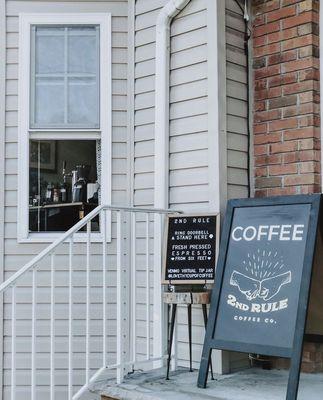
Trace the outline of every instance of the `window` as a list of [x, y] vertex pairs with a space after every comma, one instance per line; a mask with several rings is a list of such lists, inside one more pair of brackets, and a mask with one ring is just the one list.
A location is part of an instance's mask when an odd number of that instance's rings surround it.
[[[62, 232], [67, 230], [98, 205], [111, 203], [111, 65], [110, 15], [104, 14], [20, 14], [19, 122], [18, 234], [19, 241], [51, 241]], [[100, 234], [100, 224], [99, 219], [92, 221], [92, 230]], [[75, 240], [83, 240], [84, 236], [80, 231]]]

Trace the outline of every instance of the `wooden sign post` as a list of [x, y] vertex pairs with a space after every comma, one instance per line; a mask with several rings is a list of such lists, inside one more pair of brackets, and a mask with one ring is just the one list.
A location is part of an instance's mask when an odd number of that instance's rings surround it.
[[307, 313], [321, 195], [300, 195], [261, 199], [229, 200], [224, 224], [208, 322], [197, 386], [204, 388], [207, 382], [207, 374], [212, 348], [290, 358], [291, 364], [286, 400], [296, 400], [297, 396], [303, 343]]

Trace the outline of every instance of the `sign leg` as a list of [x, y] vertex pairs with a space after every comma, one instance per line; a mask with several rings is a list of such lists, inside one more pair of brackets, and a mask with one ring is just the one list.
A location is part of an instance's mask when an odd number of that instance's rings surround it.
[[177, 308], [177, 304], [172, 304], [171, 322], [170, 327], [168, 342], [168, 352], [167, 367], [166, 380], [169, 380], [169, 372], [171, 359], [171, 355], [173, 340], [175, 323], [176, 313]]
[[[203, 316], [205, 328], [206, 331], [207, 325], [207, 318], [208, 320], [207, 313], [207, 308], [206, 304], [202, 304]], [[212, 359], [210, 357], [210, 365], [211, 379], [214, 380], [213, 367], [212, 363]]]
[[208, 344], [204, 343], [202, 355], [199, 372], [197, 386], [200, 388], [206, 388], [209, 366], [211, 355], [212, 349]]
[[287, 391], [286, 400], [297, 400], [298, 391], [301, 366], [302, 356], [302, 345], [301, 343], [300, 348], [301, 349], [297, 349], [296, 348], [295, 353], [291, 359], [291, 365], [290, 369], [289, 376]]
[[192, 366], [192, 305], [190, 304], [188, 304], [188, 309], [187, 307], [188, 313], [188, 325], [189, 343], [189, 358], [190, 372], [192, 372], [193, 371]]

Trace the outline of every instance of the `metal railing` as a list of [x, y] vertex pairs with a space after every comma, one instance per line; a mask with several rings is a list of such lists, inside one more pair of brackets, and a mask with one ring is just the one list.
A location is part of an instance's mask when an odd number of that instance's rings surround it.
[[[108, 376], [120, 383], [126, 374], [144, 362], [155, 363], [163, 358], [161, 302], [161, 264], [163, 217], [175, 210], [102, 206], [96, 208], [0, 285], [0, 293], [4, 293], [4, 310], [9, 316], [5, 321], [10, 339], [10, 357], [10, 384], [7, 384], [11, 400], [15, 400], [26, 385], [17, 374], [22, 368], [17, 342], [18, 336], [23, 335], [24, 346], [29, 350], [24, 358], [30, 360], [30, 368], [24, 367], [30, 377], [24, 397], [33, 400], [44, 398], [76, 400], [89, 390], [89, 386], [109, 370]], [[95, 263], [99, 263], [99, 283], [91, 284], [91, 269]], [[100, 225], [100, 236], [91, 230], [93, 221]], [[46, 366], [38, 365], [40, 354], [46, 354]], [[58, 274], [63, 272], [65, 278], [61, 285], [57, 280]], [[21, 333], [19, 328], [21, 320], [28, 322]], [[67, 378], [63, 383], [58, 375], [63, 370]], [[62, 344], [57, 342], [63, 338], [67, 351], [62, 352]], [[91, 351], [96, 346], [94, 363]], [[77, 235], [82, 235], [83, 244], [79, 242]], [[57, 315], [59, 306], [64, 318]], [[94, 334], [92, 328], [93, 320], [97, 330]], [[30, 315], [26, 315], [26, 304], [28, 304]], [[93, 294], [100, 298], [93, 302]], [[30, 294], [26, 303], [26, 290]], [[101, 368], [97, 366], [100, 357]], [[45, 340], [47, 347], [40, 343]], [[84, 274], [84, 282], [79, 282]], [[112, 324], [116, 328], [111, 332]]]

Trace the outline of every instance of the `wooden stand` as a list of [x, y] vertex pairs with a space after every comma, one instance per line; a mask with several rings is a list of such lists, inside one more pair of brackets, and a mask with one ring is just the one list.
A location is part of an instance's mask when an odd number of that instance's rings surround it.
[[[206, 330], [207, 322], [207, 306], [210, 302], [210, 291], [205, 291], [203, 292], [164, 292], [163, 297], [164, 303], [168, 304], [169, 311], [171, 307], [171, 319], [168, 331], [168, 352], [167, 367], [166, 380], [169, 380], [169, 373], [174, 332], [176, 316], [177, 306], [179, 304], [183, 304], [187, 305], [188, 315], [188, 324], [189, 346], [189, 353], [190, 371], [193, 372], [192, 365], [192, 304], [201, 304], [202, 306], [203, 316], [205, 328]], [[212, 361], [210, 361], [209, 367], [210, 367], [211, 377], [212, 381], [214, 379], [213, 372]], [[169, 325], [169, 319], [168, 322]]]

